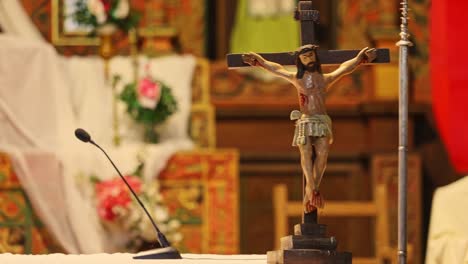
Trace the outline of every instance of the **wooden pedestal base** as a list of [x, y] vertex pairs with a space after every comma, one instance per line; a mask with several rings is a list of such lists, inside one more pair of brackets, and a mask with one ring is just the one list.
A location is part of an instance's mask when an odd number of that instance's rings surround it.
[[326, 225], [317, 224], [317, 216], [316, 211], [309, 214], [305, 214], [303, 218], [304, 223], [295, 225], [294, 230], [294, 235], [292, 235], [281, 238], [281, 249], [279, 250], [267, 252], [267, 263], [270, 264], [340, 264], [352, 264], [352, 254], [348, 252], [336, 252], [337, 240], [333, 237], [326, 237]]
[[270, 264], [352, 264], [352, 254], [348, 252], [339, 252], [328, 250], [302, 249], [289, 249], [287, 250], [283, 250], [271, 251], [267, 252], [267, 263]]

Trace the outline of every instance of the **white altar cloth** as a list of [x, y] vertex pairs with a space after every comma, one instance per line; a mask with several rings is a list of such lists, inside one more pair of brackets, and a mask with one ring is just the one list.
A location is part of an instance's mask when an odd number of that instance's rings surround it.
[[266, 255], [223, 255], [201, 254], [182, 254], [183, 260], [134, 260], [132, 254], [124, 253], [119, 253], [117, 254], [101, 254], [79, 255], [52, 254], [48, 255], [26, 255], [0, 254], [0, 263], [5, 264], [80, 264], [107, 263], [118, 264], [141, 263], [175, 264], [177, 263], [186, 264], [236, 264], [241, 263], [262, 264], [266, 264]]
[[[188, 135], [188, 123], [191, 105], [191, 82], [196, 61], [192, 55], [168, 56], [152, 59], [142, 58], [140, 67], [148, 64], [152, 76], [164, 82], [171, 88], [178, 105], [178, 112], [171, 116], [160, 129], [161, 144], [146, 144], [142, 142], [138, 124], [128, 123], [132, 121], [125, 113], [125, 105], [119, 101], [118, 107], [120, 124], [128, 129], [121, 129], [122, 143], [118, 148], [112, 145], [113, 136], [112, 89], [105, 83], [102, 61], [97, 58], [65, 58], [58, 55], [52, 45], [38, 41], [31, 41], [0, 33], [0, 151], [8, 154], [12, 161], [13, 167], [37, 215], [67, 253], [93, 254], [103, 252], [119, 252], [127, 237], [111, 237], [100, 223], [94, 203], [93, 186], [89, 178], [94, 175], [103, 180], [116, 177], [116, 172], [102, 153], [90, 145], [85, 145], [74, 137], [74, 129], [81, 127], [89, 131], [93, 139], [105, 149], [124, 174], [131, 174], [140, 163], [139, 154], [145, 159], [145, 166], [142, 175], [145, 180], [152, 181], [164, 167], [171, 156], [178, 151], [191, 149], [193, 144]], [[121, 75], [123, 81], [117, 90], [132, 79], [132, 60], [127, 57], [115, 57], [110, 62], [110, 73]], [[56, 189], [51, 192], [49, 184]]]

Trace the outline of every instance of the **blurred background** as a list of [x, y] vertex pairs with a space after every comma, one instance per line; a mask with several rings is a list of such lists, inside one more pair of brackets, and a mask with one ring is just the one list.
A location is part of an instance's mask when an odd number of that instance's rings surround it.
[[[302, 198], [302, 175], [299, 152], [291, 144], [294, 126], [287, 116], [299, 106], [296, 91], [290, 84], [256, 70], [228, 70], [225, 58], [227, 53], [260, 52], [293, 52], [300, 44], [300, 25], [293, 17], [297, 1], [291, 0], [94, 0], [5, 0], [0, 3], [0, 118], [3, 124], [0, 133], [0, 252], [45, 254], [55, 252], [78, 253], [138, 251], [154, 245], [154, 239], [148, 233], [128, 194], [114, 179], [116, 175], [93, 149], [68, 144], [76, 141], [71, 129], [80, 126], [91, 131], [123, 168], [124, 174], [134, 178], [135, 184], [178, 249], [189, 253], [262, 254], [278, 246], [280, 237], [291, 233], [302, 216], [287, 213], [286, 205]], [[320, 22], [315, 29], [320, 49], [361, 49], [365, 47], [389, 48], [391, 60], [388, 64], [364, 66], [337, 82], [327, 94], [327, 110], [333, 121], [334, 140], [322, 185], [325, 200], [338, 204], [337, 210], [319, 212], [320, 222], [328, 225], [328, 234], [337, 237], [339, 250], [353, 252], [353, 256], [381, 263], [395, 263], [397, 239], [398, 48], [395, 44], [400, 38], [400, 2], [385, 0], [313, 0], [313, 7], [320, 12]], [[453, 183], [459, 187], [468, 168], [465, 113], [466, 55], [463, 45], [464, 35], [459, 30], [464, 2], [414, 0], [409, 2], [411, 8], [409, 26], [411, 36], [409, 85], [408, 236], [410, 263], [424, 263], [430, 235], [441, 231], [431, 225], [431, 217], [450, 216], [450, 201], [433, 208], [433, 195], [437, 188]], [[84, 215], [91, 217], [89, 226], [65, 219]], [[338, 210], [348, 202], [358, 202], [349, 210]], [[80, 236], [99, 241], [85, 246]], [[120, 242], [110, 247], [103, 246], [109, 239]], [[84, 203], [80, 212], [70, 205]], [[55, 197], [50, 196], [52, 182], [56, 188]], [[467, 201], [456, 198], [459, 208]], [[326, 66], [324, 72], [333, 71], [335, 66]], [[61, 215], [51, 217], [55, 207]], [[63, 204], [49, 202], [64, 199]]]

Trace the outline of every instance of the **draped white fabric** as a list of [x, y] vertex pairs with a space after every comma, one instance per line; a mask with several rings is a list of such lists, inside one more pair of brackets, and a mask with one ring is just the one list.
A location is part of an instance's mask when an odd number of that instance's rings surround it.
[[[73, 132], [76, 127], [82, 127], [89, 131], [95, 141], [105, 148], [123, 173], [133, 172], [139, 163], [136, 155], [143, 153], [145, 160], [144, 178], [148, 180], [154, 178], [165, 165], [170, 156], [179, 150], [188, 149], [193, 146], [187, 132], [191, 95], [191, 81], [196, 60], [191, 56], [170, 56], [150, 61], [152, 76], [165, 82], [171, 87], [179, 106], [178, 112], [170, 118], [161, 132], [162, 144], [141, 144], [141, 137], [134, 123], [126, 117], [122, 103], [118, 106], [122, 129], [122, 146], [114, 147], [111, 143], [113, 133], [112, 124], [112, 95], [111, 88], [105, 84], [102, 61], [97, 58], [63, 58], [56, 54], [55, 50], [48, 44], [0, 34], [0, 151], [6, 151], [13, 159], [14, 168], [36, 211], [47, 227], [69, 253], [86, 253], [113, 252], [121, 241], [106, 235], [99, 222], [86, 177], [92, 174], [104, 179], [118, 176], [101, 152], [73, 138]], [[130, 80], [132, 75], [131, 62], [129, 58], [119, 57], [110, 62], [112, 74], [121, 74], [124, 80]]]
[[43, 41], [43, 38], [40, 33], [24, 10], [23, 6], [19, 0], [0, 0], [0, 26], [4, 32], [13, 35], [20, 36], [27, 39], [34, 40]]
[[466, 208], [468, 208], [468, 177], [465, 177], [449, 185], [437, 189], [434, 195], [432, 206], [428, 239], [426, 258], [426, 264], [464, 263], [468, 263], [468, 227], [466, 223], [468, 223], [468, 214]]
[[267, 17], [271, 16], [288, 14], [292, 14], [296, 5], [296, 1], [292, 0], [247, 0], [247, 4], [248, 12], [251, 16], [262, 17]]

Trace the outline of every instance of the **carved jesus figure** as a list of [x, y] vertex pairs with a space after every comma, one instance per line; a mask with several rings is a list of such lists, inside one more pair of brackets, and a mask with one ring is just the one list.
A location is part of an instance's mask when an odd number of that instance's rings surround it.
[[304, 211], [308, 213], [324, 206], [324, 201], [319, 191], [319, 187], [325, 170], [330, 146], [333, 141], [331, 118], [327, 115], [325, 104], [325, 93], [330, 86], [342, 76], [350, 73], [356, 69], [361, 63], [373, 61], [376, 57], [376, 50], [372, 48], [365, 48], [360, 51], [356, 57], [343, 63], [334, 72], [322, 74], [321, 65], [317, 53], [318, 46], [314, 45], [306, 45], [299, 48], [296, 54], [297, 73], [288, 71], [281, 65], [267, 60], [255, 53], [251, 52], [242, 55], [243, 61], [248, 64], [254, 66], [258, 66], [276, 75], [285, 79], [291, 83], [296, 87], [299, 99], [300, 111], [296, 110], [292, 111], [290, 116], [291, 120], [296, 120], [295, 131], [292, 145], [299, 148], [301, 156], [301, 165], [305, 179]]

